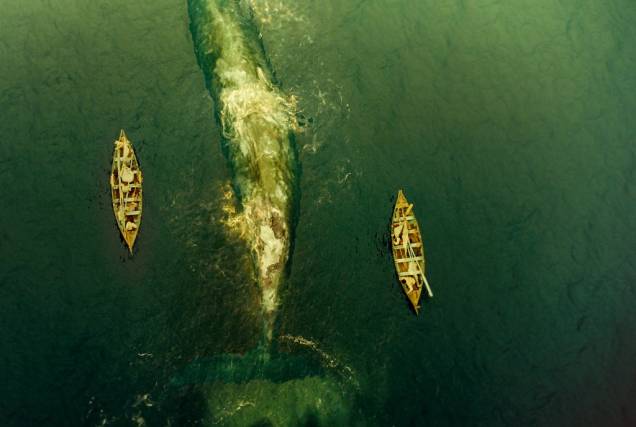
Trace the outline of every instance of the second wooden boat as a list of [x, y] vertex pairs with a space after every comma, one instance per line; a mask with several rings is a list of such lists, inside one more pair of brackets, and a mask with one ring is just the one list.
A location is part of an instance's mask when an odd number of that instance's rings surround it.
[[132, 144], [122, 128], [118, 139], [114, 141], [115, 145], [110, 179], [113, 210], [121, 234], [131, 253], [140, 228], [142, 211], [142, 184], [143, 178]]
[[432, 297], [432, 292], [425, 276], [425, 263], [423, 243], [418, 223], [413, 212], [413, 205], [409, 203], [401, 190], [399, 190], [393, 213], [391, 225], [392, 251], [397, 274], [402, 287], [414, 309], [419, 314], [419, 301], [421, 296], [422, 288], [426, 288], [427, 294]]

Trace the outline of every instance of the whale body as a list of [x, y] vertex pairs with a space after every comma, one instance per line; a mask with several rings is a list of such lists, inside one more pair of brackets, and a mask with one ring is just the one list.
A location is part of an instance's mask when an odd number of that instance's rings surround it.
[[224, 0], [188, 0], [191, 31], [198, 61], [204, 73], [207, 87], [214, 101], [216, 115], [222, 129], [222, 146], [232, 170], [234, 190], [242, 208], [241, 219], [245, 239], [252, 252], [258, 284], [261, 290], [261, 301], [264, 318], [266, 339], [270, 342], [278, 303], [278, 290], [284, 277], [286, 265], [289, 258], [297, 163], [293, 140], [293, 117], [290, 101], [276, 85], [248, 4], [244, 2]]

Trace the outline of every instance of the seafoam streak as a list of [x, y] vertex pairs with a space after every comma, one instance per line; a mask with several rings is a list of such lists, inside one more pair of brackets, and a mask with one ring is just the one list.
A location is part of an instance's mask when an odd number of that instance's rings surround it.
[[223, 130], [224, 148], [233, 171], [234, 188], [243, 209], [241, 216], [245, 236], [254, 256], [259, 286], [261, 287], [266, 337], [270, 342], [278, 301], [278, 290], [282, 280], [289, 255], [296, 158], [292, 142], [293, 116], [293, 105], [273, 83], [272, 75], [261, 43], [259, 34], [251, 19], [251, 11], [247, 3], [227, 0], [189, 0], [188, 5], [193, 39], [199, 63], [205, 75], [207, 86], [215, 102], [216, 113]]

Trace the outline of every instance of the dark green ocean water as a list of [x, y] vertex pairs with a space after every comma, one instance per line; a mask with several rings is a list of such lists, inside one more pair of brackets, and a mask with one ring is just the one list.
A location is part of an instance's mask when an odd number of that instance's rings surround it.
[[[253, 1], [254, 18], [273, 69], [284, 93], [296, 96], [304, 130], [295, 136], [300, 160], [299, 203], [289, 276], [282, 287], [275, 342], [280, 351], [269, 362], [255, 351], [261, 335], [259, 294], [245, 244], [226, 225], [231, 173], [220, 147], [221, 131], [195, 55], [185, 1], [3, 0], [0, 7], [0, 426], [354, 425], [359, 426], [636, 426], [636, 5], [630, 0], [551, 0], [469, 1], [397, 0]], [[415, 317], [395, 279], [386, 232], [395, 193], [401, 186], [415, 206], [427, 251], [427, 273], [435, 295]], [[144, 218], [133, 258], [118, 237], [110, 202], [108, 180], [113, 140], [124, 127], [135, 146], [145, 176]]]

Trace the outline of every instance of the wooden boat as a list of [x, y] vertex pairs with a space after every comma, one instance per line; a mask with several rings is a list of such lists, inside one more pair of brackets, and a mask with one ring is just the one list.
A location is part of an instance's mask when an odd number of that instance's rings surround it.
[[418, 223], [413, 212], [413, 205], [409, 203], [401, 190], [399, 190], [393, 213], [391, 225], [392, 251], [397, 274], [404, 291], [418, 315], [420, 308], [419, 304], [422, 288], [425, 287], [429, 297], [434, 296], [425, 276], [425, 264], [423, 244]]
[[140, 228], [142, 209], [142, 174], [134, 151], [131, 143], [122, 128], [118, 139], [114, 141], [115, 145], [110, 179], [113, 210], [120, 231], [131, 253]]

